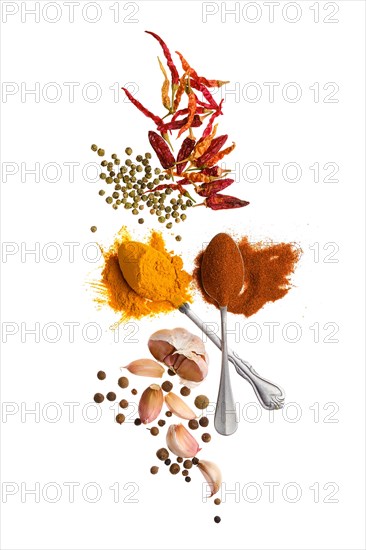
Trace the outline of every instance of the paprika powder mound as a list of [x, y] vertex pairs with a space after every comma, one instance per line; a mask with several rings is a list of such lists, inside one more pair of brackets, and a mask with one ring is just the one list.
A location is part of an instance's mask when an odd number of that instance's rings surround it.
[[[261, 242], [257, 243], [249, 243], [248, 237], [243, 236], [238, 244], [244, 263], [244, 290], [228, 302], [228, 311], [235, 314], [240, 314], [249, 317], [261, 309], [266, 303], [276, 301], [284, 297], [292, 287], [289, 278], [293, 272], [302, 252], [296, 244], [292, 243], [265, 244]], [[193, 274], [193, 278], [205, 301], [211, 304], [218, 305], [204, 291], [201, 278], [201, 267], [204, 250], [195, 258], [195, 268]]]

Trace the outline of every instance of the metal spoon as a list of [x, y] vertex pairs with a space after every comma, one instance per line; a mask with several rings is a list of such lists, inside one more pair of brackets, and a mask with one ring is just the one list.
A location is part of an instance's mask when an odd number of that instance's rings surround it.
[[[222, 353], [221, 374], [214, 421], [216, 431], [223, 435], [231, 435], [237, 430], [238, 424], [234, 400], [230, 380], [230, 374], [228, 365], [227, 328], [227, 305], [230, 297], [239, 293], [243, 285], [244, 277], [244, 270], [243, 261], [240, 251], [235, 242], [230, 236], [224, 233], [219, 233], [209, 243], [202, 258], [201, 271], [202, 283], [206, 293], [218, 303], [221, 316], [221, 327]], [[226, 262], [230, 261], [230, 265], [224, 265], [222, 254], [224, 249], [227, 253]], [[231, 277], [233, 272], [236, 278]]]

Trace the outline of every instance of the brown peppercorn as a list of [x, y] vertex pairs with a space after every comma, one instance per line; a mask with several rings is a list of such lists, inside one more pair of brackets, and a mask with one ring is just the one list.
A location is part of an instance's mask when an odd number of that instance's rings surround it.
[[103, 371], [99, 371], [97, 374], [97, 378], [100, 380], [104, 380], [106, 377], [106, 373]]
[[201, 437], [202, 441], [206, 443], [211, 441], [211, 435], [208, 433], [203, 433]]
[[197, 465], [199, 463], [199, 459], [197, 457], [193, 457], [195, 458], [192, 458], [192, 463], [193, 465]]
[[155, 466], [152, 466], [150, 470], [151, 474], [155, 475], [156, 474], [158, 473], [159, 467]]
[[169, 456], [169, 452], [166, 448], [162, 448], [157, 451], [156, 455], [160, 460], [165, 461]]
[[172, 412], [170, 411], [168, 411], [164, 414], [168, 417], [171, 417], [172, 416]]
[[163, 427], [166, 423], [166, 421], [161, 419], [161, 420], [158, 421], [158, 425], [161, 427]]
[[163, 391], [168, 392], [172, 391], [173, 385], [170, 381], [165, 381], [162, 385], [161, 387]]
[[189, 472], [188, 473], [188, 469], [187, 471], [186, 469], [182, 471], [182, 475], [185, 476], [187, 476]]
[[154, 427], [150, 429], [150, 431], [151, 435], [156, 436], [159, 434], [159, 429], [156, 427]]
[[177, 457], [177, 461], [178, 463], [182, 463], [183, 462], [183, 458], [181, 457]]
[[196, 419], [191, 419], [188, 423], [189, 428], [193, 430], [198, 429], [199, 424], [198, 423]]
[[136, 389], [132, 389], [131, 392], [133, 395], [137, 395], [138, 391]]
[[122, 424], [125, 420], [125, 415], [124, 415], [120, 413], [121, 414], [117, 414], [116, 418], [116, 422], [120, 424]]
[[205, 427], [207, 427], [209, 423], [209, 421], [207, 417], [201, 417], [199, 421], [200, 426]]
[[174, 376], [177, 374], [173, 371], [175, 370], [169, 369], [168, 370], [168, 375], [170, 376]]
[[115, 401], [116, 399], [116, 394], [113, 392], [108, 392], [106, 396], [107, 400], [111, 401]]
[[141, 422], [140, 418], [136, 418], [134, 421], [134, 423], [136, 426], [140, 426], [142, 422]]
[[186, 475], [185, 480], [186, 482], [190, 482], [191, 481], [191, 477], [187, 476]]
[[221, 503], [221, 499], [217, 498], [214, 500], [214, 504], [216, 505], [220, 505]]
[[129, 383], [129, 381], [127, 377], [120, 377], [118, 380], [118, 385], [123, 389], [128, 387]]
[[192, 461], [188, 459], [183, 462], [183, 464], [184, 468], [189, 469], [193, 468], [192, 467]]
[[214, 519], [215, 523], [219, 523], [221, 522], [221, 518], [219, 516], [215, 516]]
[[94, 401], [97, 403], [102, 403], [104, 400], [104, 395], [103, 395], [100, 393], [96, 393], [94, 396]]
[[124, 409], [126, 409], [127, 408], [129, 404], [127, 400], [126, 399], [122, 399], [119, 403], [119, 406]]
[[174, 475], [175, 475], [180, 471], [180, 467], [177, 463], [173, 463], [170, 467], [170, 472]]
[[207, 407], [209, 403], [209, 399], [204, 395], [198, 395], [195, 399], [194, 403], [197, 408], [202, 410], [206, 408], [208, 408]]
[[191, 392], [191, 391], [188, 387], [184, 386], [183, 386], [180, 391], [181, 395], [184, 396], [189, 396]]

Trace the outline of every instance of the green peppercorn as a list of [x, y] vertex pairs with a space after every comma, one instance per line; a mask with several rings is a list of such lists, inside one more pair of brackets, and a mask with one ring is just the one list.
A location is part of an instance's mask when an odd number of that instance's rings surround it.
[[134, 215], [138, 215], [139, 211], [135, 208], [132, 210], [132, 214]]
[[164, 223], [165, 221], [165, 217], [163, 216], [159, 216], [158, 219], [159, 223]]
[[99, 179], [105, 180], [106, 178], [106, 173], [102, 172], [99, 177], [101, 178]]
[[119, 193], [116, 191], [112, 193], [112, 197], [115, 199], [117, 199], [119, 197]]
[[158, 178], [160, 181], [164, 180], [165, 178], [166, 177], [162, 174], [160, 174]]
[[91, 226], [90, 229], [91, 232], [94, 233], [97, 231], [97, 227], [95, 226]]
[[131, 155], [133, 151], [132, 150], [130, 147], [126, 147], [125, 152], [127, 155]]
[[143, 218], [139, 218], [138, 221], [139, 224], [143, 224], [144, 223], [144, 219]]
[[99, 189], [99, 195], [102, 196], [105, 194], [105, 190], [101, 189], [100, 191]]
[[105, 155], [105, 150], [101, 148], [100, 147], [97, 151], [98, 156], [102, 156], [101, 157]]
[[170, 222], [166, 224], [166, 228], [171, 229], [173, 224]]
[[155, 168], [154, 171], [154, 173], [158, 175], [158, 173], [159, 175], [161, 171], [160, 168]]
[[131, 166], [132, 162], [130, 159], [126, 159], [125, 161], [125, 165], [127, 166]]
[[118, 166], [119, 165], [120, 165], [121, 160], [117, 158], [116, 160], [115, 158], [114, 164]]
[[98, 146], [94, 144], [91, 145], [91, 150], [95, 152], [98, 150]]
[[111, 204], [113, 202], [113, 198], [109, 196], [105, 199], [108, 204]]
[[181, 221], [179, 217], [178, 216], [175, 220], [175, 223], [180, 223]]
[[139, 162], [141, 162], [143, 159], [142, 155], [137, 155], [136, 157], [136, 161]]
[[107, 166], [107, 164], [108, 164], [106, 160], [104, 160], [99, 164], [102, 164], [100, 165], [104, 167]]

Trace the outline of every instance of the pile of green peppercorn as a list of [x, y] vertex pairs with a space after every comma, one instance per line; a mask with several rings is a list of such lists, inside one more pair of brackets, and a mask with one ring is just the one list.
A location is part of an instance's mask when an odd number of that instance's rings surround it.
[[[154, 190], [168, 180], [172, 180], [172, 176], [168, 173], [162, 173], [160, 168], [152, 168], [150, 164], [151, 152], [136, 156], [135, 162], [130, 158], [133, 152], [128, 146], [125, 150], [127, 157], [123, 164], [116, 154], [111, 154], [111, 161], [102, 160], [101, 165], [104, 170], [100, 175], [100, 179], [111, 186], [105, 201], [116, 210], [121, 207], [127, 210], [131, 210], [133, 215], [137, 216], [147, 210], [152, 215], [156, 215], [159, 223], [164, 224], [167, 229], [172, 229], [173, 223], [177, 224], [185, 221], [187, 217], [186, 213], [187, 209], [193, 206], [193, 201], [179, 193], [176, 198], [168, 198], [174, 191], [170, 188]], [[90, 148], [101, 157], [105, 156], [105, 150], [94, 144]], [[103, 189], [99, 189], [99, 195], [104, 196], [107, 192]], [[143, 224], [145, 220], [139, 216], [138, 223]], [[182, 236], [177, 235], [175, 240], [180, 241]], [[165, 203], [169, 200], [169, 204]]]

